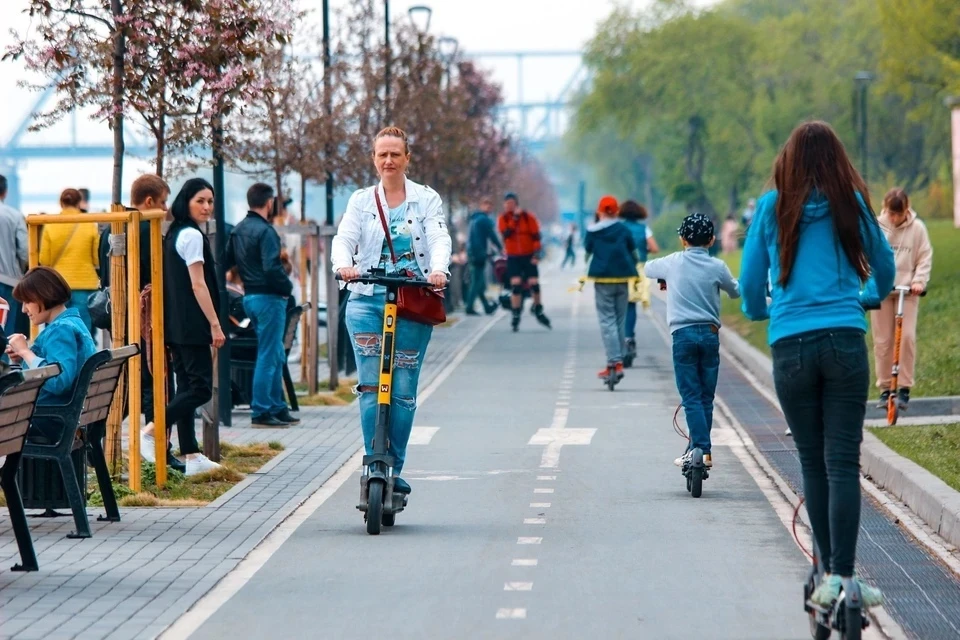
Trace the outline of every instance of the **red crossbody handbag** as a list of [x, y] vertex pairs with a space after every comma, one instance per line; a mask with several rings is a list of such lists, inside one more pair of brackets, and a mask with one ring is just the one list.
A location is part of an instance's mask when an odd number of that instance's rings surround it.
[[[402, 318], [412, 321], [433, 326], [446, 322], [446, 315], [443, 292], [431, 288], [410, 286], [408, 287], [400, 287], [398, 293], [398, 315]], [[374, 193], [380, 219], [393, 264], [396, 265], [397, 259], [394, 249], [391, 236], [379, 195], [379, 190], [375, 188]]]

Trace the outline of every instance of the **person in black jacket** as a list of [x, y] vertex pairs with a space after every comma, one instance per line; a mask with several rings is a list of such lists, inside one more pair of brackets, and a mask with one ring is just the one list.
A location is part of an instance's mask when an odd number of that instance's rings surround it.
[[253, 425], [271, 427], [285, 426], [299, 422], [289, 411], [283, 395], [282, 370], [286, 356], [283, 344], [283, 337], [286, 321], [287, 299], [292, 293], [293, 285], [282, 265], [280, 237], [269, 220], [274, 207], [275, 194], [271, 185], [256, 183], [246, 192], [249, 210], [247, 217], [235, 227], [228, 240], [224, 265], [225, 270], [237, 267], [244, 289], [243, 305], [248, 317], [252, 320], [257, 334], [257, 359], [254, 371], [251, 407]]

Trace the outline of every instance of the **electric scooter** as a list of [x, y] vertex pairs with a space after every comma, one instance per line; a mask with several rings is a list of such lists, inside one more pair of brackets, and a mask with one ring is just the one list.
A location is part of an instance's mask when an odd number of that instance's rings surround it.
[[834, 630], [838, 632], [841, 640], [861, 640], [862, 630], [868, 627], [870, 623], [863, 607], [859, 585], [853, 578], [843, 578], [840, 595], [831, 607], [823, 608], [811, 602], [810, 598], [824, 577], [817, 547], [814, 542], [813, 563], [804, 586], [804, 609], [808, 613], [811, 636], [816, 640], [827, 640]]
[[351, 282], [384, 286], [386, 291], [382, 337], [381, 361], [378, 391], [377, 420], [372, 444], [373, 454], [363, 456], [359, 503], [356, 508], [364, 513], [367, 533], [371, 535], [379, 535], [382, 526], [394, 526], [396, 514], [404, 510], [408, 502], [408, 494], [395, 491], [394, 458], [389, 452], [389, 435], [396, 332], [398, 317], [398, 295], [400, 287], [434, 287], [427, 280], [398, 273], [387, 274], [385, 269], [373, 269]]

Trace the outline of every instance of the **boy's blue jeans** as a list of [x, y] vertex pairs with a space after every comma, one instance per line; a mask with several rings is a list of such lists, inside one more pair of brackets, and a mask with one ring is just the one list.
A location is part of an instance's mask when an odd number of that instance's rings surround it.
[[274, 415], [288, 409], [283, 392], [283, 368], [286, 358], [283, 340], [286, 323], [287, 299], [279, 295], [257, 294], [244, 295], [243, 302], [244, 310], [253, 322], [257, 337], [257, 358], [254, 370], [251, 409], [254, 417]]
[[[363, 437], [367, 456], [372, 454], [378, 407], [377, 400], [380, 370], [385, 293], [369, 296], [352, 294], [346, 306], [346, 324], [353, 346], [358, 366], [358, 391]], [[419, 376], [432, 331], [432, 326], [401, 319], [397, 323], [388, 453], [395, 458], [394, 473], [398, 476], [403, 467], [406, 449], [412, 429], [416, 409]]]
[[673, 360], [677, 387], [681, 396], [690, 438], [689, 448], [700, 448], [705, 454], [711, 452], [710, 432], [712, 428], [714, 401], [720, 363], [718, 327], [708, 324], [700, 324], [678, 329], [673, 334]]

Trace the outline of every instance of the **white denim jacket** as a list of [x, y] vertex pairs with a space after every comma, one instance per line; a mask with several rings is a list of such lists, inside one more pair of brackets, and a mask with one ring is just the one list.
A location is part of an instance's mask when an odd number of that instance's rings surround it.
[[[363, 273], [380, 265], [385, 237], [374, 196], [374, 190], [378, 188], [385, 215], [387, 208], [385, 193], [381, 184], [358, 190], [351, 196], [332, 243], [331, 262], [334, 271], [355, 266]], [[440, 196], [430, 188], [407, 179], [405, 183], [408, 221], [412, 228], [413, 247], [418, 265], [425, 275], [435, 271], [448, 274], [452, 246]], [[373, 295], [373, 285], [353, 283], [346, 286], [353, 292], [362, 295]]]

